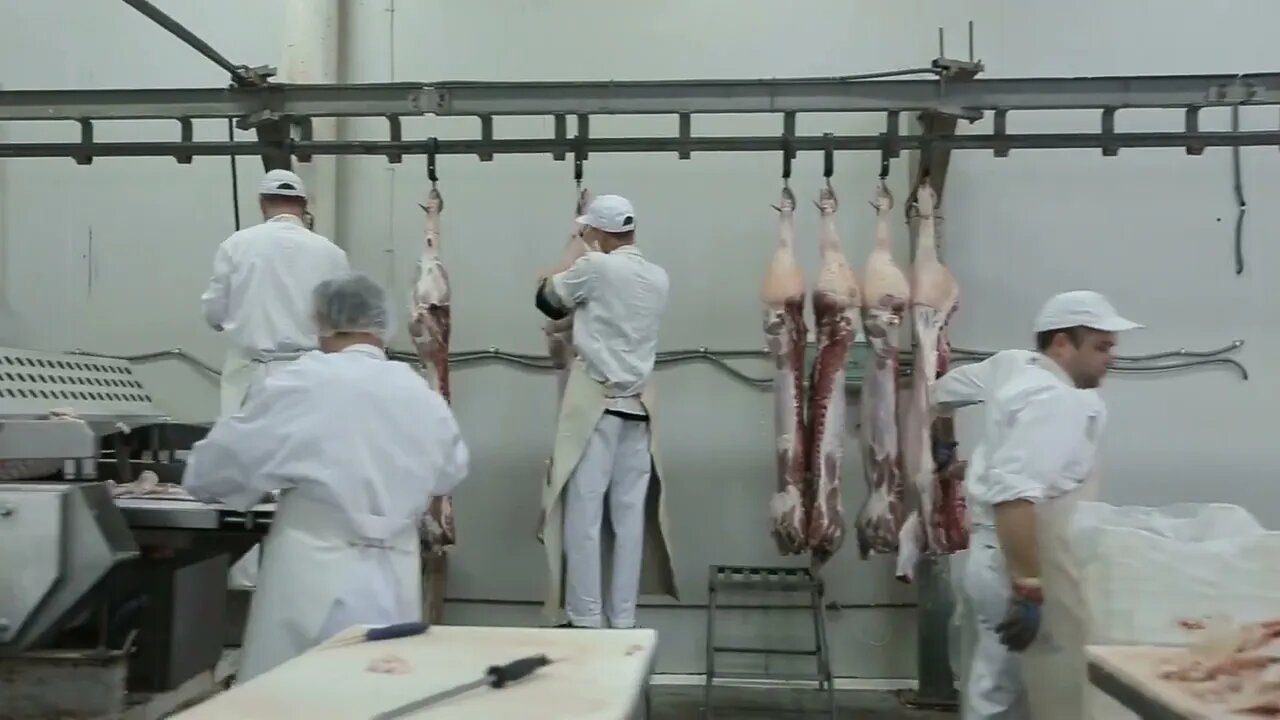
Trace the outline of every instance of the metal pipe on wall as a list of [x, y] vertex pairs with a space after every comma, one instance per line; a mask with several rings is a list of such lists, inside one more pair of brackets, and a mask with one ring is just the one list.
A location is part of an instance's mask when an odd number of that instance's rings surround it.
[[[283, 81], [293, 83], [333, 84], [339, 81], [340, 61], [341, 4], [339, 0], [288, 0], [286, 4], [282, 55], [280, 74]], [[308, 187], [310, 210], [315, 220], [315, 231], [330, 238], [341, 247], [345, 244], [337, 232], [337, 157], [320, 156], [298, 164], [295, 169]], [[313, 137], [317, 140], [336, 140], [338, 119], [334, 118], [313, 118], [311, 122]]]

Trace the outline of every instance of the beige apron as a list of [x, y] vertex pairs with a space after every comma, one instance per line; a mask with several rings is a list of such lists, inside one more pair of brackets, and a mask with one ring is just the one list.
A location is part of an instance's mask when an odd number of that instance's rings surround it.
[[1086, 481], [1070, 493], [1037, 505], [1037, 530], [1042, 584], [1045, 600], [1042, 608], [1041, 631], [1031, 646], [1020, 655], [1023, 679], [1033, 720], [1091, 720], [1085, 709], [1085, 698], [1088, 687], [1084, 648], [1089, 634], [1087, 600], [1070, 548], [1070, 535], [1073, 520], [1078, 502], [1096, 500], [1100, 491], [1100, 475], [1095, 468]]
[[[269, 358], [254, 358], [237, 349], [229, 349], [222, 370], [220, 390], [220, 415], [224, 417], [236, 413], [241, 408], [256, 384], [262, 382], [269, 373], [271, 364], [291, 361], [300, 357], [300, 353], [287, 353]], [[251, 590], [256, 587], [260, 564], [260, 545], [255, 545], [230, 568], [228, 587], [237, 590]]]
[[[575, 360], [570, 369], [560, 409], [553, 452], [542, 495], [542, 515], [539, 537], [544, 546], [549, 574], [544, 612], [549, 622], [556, 623], [562, 617], [564, 601], [564, 566], [563, 527], [564, 490], [573, 471], [584, 453], [591, 434], [606, 409], [607, 399], [605, 387], [589, 376], [581, 360]], [[642, 394], [641, 399], [649, 415], [652, 472], [646, 505], [646, 524], [640, 587], [640, 595], [663, 595], [678, 599], [670, 545], [667, 533], [668, 524], [664, 501], [665, 491], [656, 439], [657, 431], [653, 387], [651, 382]], [[611, 553], [606, 551], [601, 554], [606, 566]]]

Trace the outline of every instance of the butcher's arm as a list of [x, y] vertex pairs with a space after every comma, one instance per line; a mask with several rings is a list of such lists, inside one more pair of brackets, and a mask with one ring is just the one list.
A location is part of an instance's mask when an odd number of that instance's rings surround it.
[[1038, 550], [1036, 504], [1046, 499], [1050, 484], [1062, 475], [1076, 443], [1082, 436], [1078, 412], [1067, 388], [1047, 387], [1032, 393], [1014, 409], [1012, 428], [1004, 443], [994, 448], [978, 500], [994, 506], [997, 533], [1011, 578], [1015, 581], [1038, 580], [1040, 573]]
[[307, 453], [306, 440], [316, 415], [308, 405], [305, 389], [287, 379], [274, 376], [267, 379], [259, 390], [252, 394], [240, 412], [218, 420], [206, 437], [193, 446], [185, 466], [182, 485], [196, 499], [206, 502], [219, 502], [238, 510], [245, 511], [259, 503], [267, 493], [292, 487], [288, 467], [290, 463], [307, 461], [307, 457], [293, 457], [299, 447]]
[[574, 306], [588, 301], [594, 289], [596, 264], [595, 253], [589, 252], [575, 260], [566, 270], [543, 277], [539, 282], [536, 301], [538, 309], [553, 320], [564, 318]]
[[222, 243], [216, 251], [213, 266], [213, 271], [208, 284], [201, 298], [202, 311], [207, 324], [216, 331], [222, 332], [229, 309], [229, 296], [233, 262], [226, 244]]
[[439, 400], [438, 407], [434, 407], [433, 422], [429, 430], [434, 437], [433, 445], [438, 461], [437, 468], [438, 474], [431, 492], [431, 496], [446, 496], [452, 494], [453, 490], [469, 475], [469, 451], [462, 437], [454, 415], [443, 399], [436, 396]]
[[987, 383], [987, 379], [993, 358], [989, 358], [981, 362], [960, 366], [950, 370], [933, 384], [931, 401], [938, 411], [945, 414], [961, 407], [981, 402]]

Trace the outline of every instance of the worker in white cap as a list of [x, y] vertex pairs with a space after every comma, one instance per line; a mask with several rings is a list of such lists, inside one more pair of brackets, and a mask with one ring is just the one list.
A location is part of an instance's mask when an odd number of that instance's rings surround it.
[[384, 348], [391, 326], [387, 295], [379, 285], [364, 275], [354, 273], [319, 283], [312, 296], [320, 347], [267, 376], [238, 413], [219, 419], [207, 437], [193, 446], [182, 483], [194, 497], [246, 511], [266, 493], [280, 491], [280, 500], [265, 545], [260, 584], [252, 600], [238, 681], [245, 682], [338, 633], [356, 625], [383, 625], [421, 621], [420, 550], [416, 526], [432, 497], [447, 495], [468, 475], [469, 455], [449, 406], [409, 365], [387, 359]]
[[[310, 294], [319, 282], [350, 270], [345, 251], [306, 227], [307, 195], [302, 180], [292, 172], [277, 168], [266, 173], [259, 187], [259, 201], [265, 222], [239, 231], [222, 242], [214, 256], [212, 275], [201, 299], [204, 317], [209, 326], [226, 336], [229, 346], [221, 377], [221, 416], [226, 416], [239, 410], [253, 387], [282, 363], [289, 361], [318, 346], [310, 309]], [[255, 546], [232, 568], [230, 586], [246, 590], [254, 586], [260, 551]]]
[[[535, 298], [538, 309], [554, 321], [573, 315], [572, 341], [576, 354], [562, 398], [555, 443], [542, 503], [543, 519], [541, 530], [550, 575], [545, 609], [551, 621], [568, 619], [561, 626], [585, 628], [635, 628], [638, 594], [677, 595], [663, 507], [663, 483], [652, 431], [656, 417], [652, 381], [661, 319], [667, 304], [669, 281], [666, 271], [646, 259], [635, 243], [636, 214], [630, 202], [616, 194], [595, 197], [578, 221], [588, 251], [570, 265], [541, 276]], [[607, 595], [603, 590], [602, 530], [606, 511], [613, 539]]]
[[985, 403], [982, 437], [971, 458], [965, 480], [972, 526], [963, 587], [979, 622], [978, 635], [962, 696], [964, 720], [993, 719], [1011, 720], [1084, 719], [1084, 600], [1067, 545], [1069, 525], [1076, 503], [1097, 494], [1097, 449], [1106, 418], [1105, 406], [1096, 390], [1106, 374], [1120, 332], [1143, 327], [1120, 316], [1104, 296], [1092, 291], [1073, 291], [1053, 296], [1034, 320], [1037, 352], [1012, 350], [999, 353], [981, 363], [954, 369], [936, 383], [932, 400], [943, 412], [972, 403]]

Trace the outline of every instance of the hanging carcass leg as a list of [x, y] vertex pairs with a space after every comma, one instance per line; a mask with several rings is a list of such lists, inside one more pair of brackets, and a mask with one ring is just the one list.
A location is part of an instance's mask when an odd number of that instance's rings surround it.
[[[573, 313], [560, 320], [547, 320], [544, 325], [548, 351], [557, 379], [557, 408], [561, 401], [567, 381], [570, 367], [575, 355], [572, 343]], [[560, 267], [568, 267], [586, 252], [587, 248], [582, 238], [583, 226], [576, 222], [576, 218], [583, 215], [593, 198], [591, 191], [584, 188], [579, 192], [574, 216], [575, 221], [562, 255]]]
[[777, 210], [779, 215], [779, 241], [765, 275], [761, 296], [764, 304], [764, 327], [766, 342], [773, 364], [773, 390], [776, 445], [775, 449], [777, 485], [770, 504], [772, 535], [781, 553], [786, 555], [803, 553], [808, 548], [806, 499], [810, 494], [806, 486], [806, 441], [803, 373], [807, 330], [804, 318], [805, 280], [794, 253], [794, 214], [796, 203], [791, 189], [784, 187]]
[[863, 330], [871, 350], [870, 366], [865, 374], [861, 397], [861, 449], [868, 496], [858, 516], [856, 528], [860, 552], [864, 558], [873, 553], [892, 554], [898, 550], [900, 532], [905, 512], [905, 487], [900, 468], [897, 397], [898, 391], [900, 336], [909, 300], [910, 287], [906, 276], [894, 261], [888, 216], [893, 204], [892, 196], [882, 182], [872, 202], [877, 214], [876, 242], [867, 262], [863, 286]]
[[817, 205], [821, 215], [820, 243], [821, 257], [819, 273], [812, 297], [817, 345], [815, 362], [810, 379], [808, 461], [813, 493], [808, 525], [808, 543], [815, 564], [821, 565], [837, 552], [842, 545], [845, 531], [841, 494], [841, 478], [846, 409], [845, 380], [849, 353], [857, 332], [860, 298], [856, 277], [842, 250], [835, 222], [838, 202], [829, 183], [822, 189]]
[[[409, 331], [420, 360], [421, 371], [431, 387], [442, 395], [446, 401], [450, 401], [449, 370], [449, 345], [451, 325], [450, 309], [451, 295], [448, 275], [440, 254], [440, 218], [444, 205], [441, 195], [434, 186], [429, 192], [426, 204], [421, 206], [426, 215], [426, 232], [412, 292], [412, 307]], [[424, 551], [438, 551], [455, 544], [456, 536], [451, 499], [447, 497], [432, 498], [428, 514], [423, 519], [420, 530]]]

